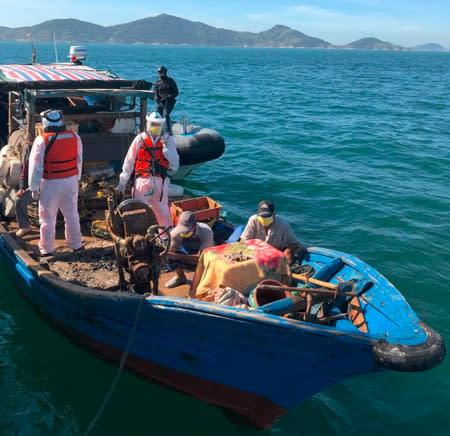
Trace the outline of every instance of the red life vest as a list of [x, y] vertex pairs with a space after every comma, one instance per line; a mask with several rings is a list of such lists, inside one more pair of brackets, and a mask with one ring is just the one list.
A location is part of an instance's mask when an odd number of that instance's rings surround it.
[[164, 155], [162, 150], [163, 148], [163, 142], [160, 136], [154, 146], [149, 135], [145, 133], [141, 135], [142, 145], [137, 154], [135, 165], [135, 176], [147, 178], [151, 175], [162, 177], [167, 177], [167, 170], [169, 166], [169, 162]]
[[[78, 154], [77, 139], [74, 132], [70, 130], [58, 132], [58, 136], [46, 155], [44, 159], [44, 166], [43, 179], [60, 179], [69, 177], [78, 174], [77, 162]], [[43, 132], [42, 136], [47, 147], [55, 134], [54, 132]]]

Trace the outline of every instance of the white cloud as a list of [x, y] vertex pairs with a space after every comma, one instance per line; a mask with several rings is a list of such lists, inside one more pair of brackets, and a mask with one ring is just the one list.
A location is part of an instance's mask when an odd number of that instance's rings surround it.
[[403, 32], [415, 32], [424, 30], [424, 27], [419, 25], [403, 25], [400, 30]]
[[263, 22], [263, 23], [274, 20], [274, 14], [268, 13], [254, 13], [250, 14], [247, 14], [247, 18], [252, 21], [259, 22]]
[[307, 15], [317, 17], [328, 18], [333, 17], [340, 16], [343, 15], [333, 10], [327, 9], [318, 8], [314, 6], [308, 5], [302, 5], [298, 6], [294, 6], [287, 9], [287, 14], [290, 15], [303, 15], [301, 16]]

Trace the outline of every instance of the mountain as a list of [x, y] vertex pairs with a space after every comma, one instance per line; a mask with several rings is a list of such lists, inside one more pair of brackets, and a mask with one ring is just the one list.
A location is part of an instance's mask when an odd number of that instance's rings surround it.
[[[337, 48], [379, 50], [411, 50], [376, 38], [364, 38], [342, 47], [333, 45], [328, 42], [318, 38], [312, 37], [283, 25], [276, 25], [270, 29], [258, 33], [237, 31], [213, 27], [203, 23], [190, 21], [182, 18], [164, 14], [127, 23], [105, 27], [95, 24], [74, 19], [58, 19], [46, 21], [34, 26], [11, 28], [0, 26], [0, 40], [27, 40], [31, 37], [33, 41], [53, 41], [53, 36], [60, 41], [73, 41], [77, 43], [91, 42], [96, 43], [153, 44], [166, 45], [211, 46], [270, 47], [313, 48]], [[426, 44], [422, 46], [415, 46], [412, 50], [434, 50], [445, 51], [445, 48], [436, 44]]]
[[106, 28], [109, 32], [109, 36], [108, 41], [115, 43], [141, 43], [158, 44], [210, 46], [239, 45], [244, 45], [245, 41], [252, 37], [250, 32], [238, 32], [224, 29], [220, 29], [198, 22], [194, 22], [177, 17], [164, 14], [155, 17], [151, 17], [127, 23]]
[[383, 41], [373, 37], [368, 37], [353, 42], [343, 47], [346, 48], [353, 49], [376, 50], [408, 50], [400, 46], [396, 45], [389, 42]]
[[57, 19], [44, 22], [34, 26], [15, 28], [0, 27], [0, 39], [7, 40], [28, 40], [30, 35], [34, 41], [53, 41], [53, 34], [57, 40], [69, 41], [73, 40], [85, 42], [106, 42], [108, 38], [108, 31], [102, 26], [74, 19]]
[[66, 19], [50, 20], [34, 26], [15, 28], [0, 27], [0, 40], [29, 40], [29, 34], [34, 41], [52, 41], [54, 33], [57, 40], [84, 42], [104, 42], [134, 44], [138, 43], [204, 46], [237, 46], [260, 47], [289, 47], [330, 48], [331, 44], [321, 39], [312, 37], [282, 25], [277, 25], [270, 29], [259, 33], [243, 32], [213, 27], [200, 22], [194, 22], [166, 14], [162, 14], [154, 17], [150, 17], [123, 24], [105, 27], [74, 19]]
[[333, 46], [324, 40], [306, 35], [305, 34], [282, 25], [276, 25], [270, 29], [256, 34], [256, 41], [254, 45], [266, 47], [292, 47], [325, 48], [329, 48]]
[[411, 48], [411, 50], [416, 51], [436, 51], [438, 52], [449, 51], [448, 49], [439, 44], [435, 43], [427, 43], [425, 44], [419, 45]]

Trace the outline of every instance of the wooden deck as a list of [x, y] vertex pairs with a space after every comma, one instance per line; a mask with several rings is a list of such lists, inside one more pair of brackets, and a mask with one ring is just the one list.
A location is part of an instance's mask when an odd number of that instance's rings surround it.
[[[57, 226], [56, 231], [55, 248], [53, 256], [40, 258], [38, 246], [39, 236], [39, 228], [32, 225], [32, 231], [20, 239], [14, 235], [18, 229], [16, 221], [2, 223], [9, 233], [28, 254], [60, 277], [70, 282], [89, 287], [106, 290], [114, 290], [118, 283], [118, 271], [115, 259], [112, 241], [93, 236], [90, 230], [90, 222], [82, 223], [82, 229], [84, 250], [75, 252], [65, 244], [64, 233], [64, 226]], [[175, 288], [165, 288], [165, 283], [175, 275], [163, 267], [159, 282], [159, 295], [167, 296], [188, 297], [189, 289], [194, 273], [191, 268], [184, 270], [188, 280], [188, 284], [179, 286]]]

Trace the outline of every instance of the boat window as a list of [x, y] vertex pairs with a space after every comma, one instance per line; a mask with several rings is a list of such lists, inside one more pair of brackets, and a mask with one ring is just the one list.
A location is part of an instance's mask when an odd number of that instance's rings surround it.
[[135, 97], [129, 96], [122, 96], [124, 97], [119, 97], [118, 101], [119, 105], [119, 111], [127, 111], [134, 110], [136, 106], [136, 101]]

